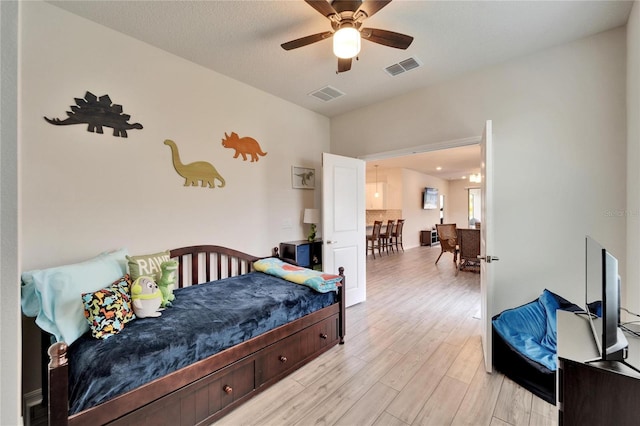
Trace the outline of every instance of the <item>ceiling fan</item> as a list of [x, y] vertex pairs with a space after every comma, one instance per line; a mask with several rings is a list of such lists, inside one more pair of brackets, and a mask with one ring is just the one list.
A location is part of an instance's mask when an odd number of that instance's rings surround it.
[[413, 41], [413, 37], [395, 32], [381, 29], [369, 28], [362, 28], [363, 21], [372, 16], [392, 1], [390, 0], [334, 0], [330, 3], [326, 0], [305, 0], [309, 5], [331, 21], [332, 30], [307, 36], [281, 44], [281, 47], [287, 51], [301, 47], [332, 37], [334, 44], [334, 53], [338, 58], [338, 64], [337, 73], [345, 72], [351, 69], [352, 59], [357, 56], [360, 50], [360, 38], [379, 44], [400, 49], [407, 49]]

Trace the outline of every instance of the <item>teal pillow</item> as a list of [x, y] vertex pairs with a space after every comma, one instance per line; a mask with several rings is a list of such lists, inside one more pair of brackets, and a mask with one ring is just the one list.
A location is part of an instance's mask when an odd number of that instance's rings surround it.
[[169, 251], [165, 251], [153, 254], [130, 256], [126, 256], [128, 261], [129, 272], [132, 282], [141, 276], [149, 276], [157, 283], [160, 279], [162, 274], [161, 265], [164, 262], [170, 260], [170, 255]]
[[83, 293], [94, 292], [106, 287], [126, 274], [126, 249], [121, 249], [116, 251], [102, 254], [83, 262], [40, 270], [27, 271], [22, 274], [21, 303], [24, 314], [36, 318], [36, 324], [45, 331], [53, 335], [58, 342], [63, 341], [69, 345], [90, 329], [84, 314], [84, 309], [81, 297]]

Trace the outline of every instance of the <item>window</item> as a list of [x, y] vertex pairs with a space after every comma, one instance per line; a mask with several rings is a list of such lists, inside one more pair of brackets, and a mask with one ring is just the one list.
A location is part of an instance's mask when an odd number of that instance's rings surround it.
[[482, 222], [482, 205], [481, 188], [468, 188], [468, 219], [469, 227], [475, 227], [476, 222]]

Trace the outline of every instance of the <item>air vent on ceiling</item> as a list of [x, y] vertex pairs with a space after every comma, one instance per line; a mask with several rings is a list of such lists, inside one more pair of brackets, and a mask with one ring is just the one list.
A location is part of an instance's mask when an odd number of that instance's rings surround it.
[[398, 63], [389, 66], [385, 68], [385, 72], [392, 76], [396, 76], [403, 73], [411, 70], [421, 66], [417, 59], [413, 57], [408, 58]]
[[325, 102], [327, 102], [342, 96], [346, 94], [333, 87], [329, 86], [324, 87], [309, 94], [309, 95], [314, 97]]

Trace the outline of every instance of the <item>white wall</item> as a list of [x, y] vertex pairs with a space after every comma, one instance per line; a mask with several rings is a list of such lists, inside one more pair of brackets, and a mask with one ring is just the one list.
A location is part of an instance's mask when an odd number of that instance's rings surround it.
[[[494, 313], [533, 299], [546, 287], [576, 302], [582, 301], [584, 289], [584, 235], [589, 234], [600, 241], [620, 259], [623, 273], [626, 265], [625, 219], [615, 215], [626, 206], [625, 38], [625, 28], [620, 28], [505, 63], [483, 69], [413, 93], [332, 118], [331, 123], [332, 153], [359, 156], [481, 135], [485, 119], [493, 119], [495, 146], [495, 254], [502, 260], [493, 267], [495, 276]], [[355, 127], [361, 129], [357, 139], [350, 130]]]
[[[448, 215], [445, 213], [447, 217], [447, 223], [454, 223], [461, 228], [468, 228], [469, 224], [468, 213], [469, 215], [468, 198], [468, 188], [471, 186], [468, 180], [464, 179], [457, 179], [449, 182]], [[446, 199], [445, 202], [447, 204]]]
[[[20, 117], [22, 224], [21, 269], [42, 268], [81, 260], [118, 247], [127, 247], [133, 255], [188, 245], [208, 243], [229, 246], [256, 255], [268, 255], [279, 242], [304, 238], [305, 232], [301, 219], [304, 207], [320, 207], [320, 191], [291, 189], [291, 169], [293, 165], [316, 168], [316, 187], [321, 188], [321, 152], [329, 150], [329, 119], [321, 116], [43, 2], [24, 2], [21, 23], [21, 94]], [[88, 90], [99, 96], [107, 94], [145, 128], [129, 131], [128, 139], [113, 137], [108, 127], [102, 135], [87, 132], [85, 125], [55, 126], [44, 121], [43, 116], [65, 118], [65, 111]], [[206, 161], [212, 163], [227, 182], [225, 188], [184, 187], [172, 164], [170, 149], [162, 142], [171, 138], [177, 143], [183, 163]], [[221, 138], [232, 131], [255, 138], [268, 154], [253, 163], [232, 158], [235, 151], [221, 147]]]
[[[401, 210], [405, 223], [403, 229], [403, 245], [405, 249], [420, 246], [420, 231], [432, 228], [439, 220], [439, 209], [427, 210], [422, 209], [424, 187], [431, 187], [439, 189], [439, 195], [445, 195], [445, 200], [449, 200], [449, 181], [441, 179], [404, 168], [378, 169], [378, 182], [385, 185], [385, 197], [387, 201], [387, 210]], [[366, 177], [367, 183], [374, 183], [376, 179], [375, 172], [369, 171]], [[445, 211], [445, 217], [453, 215], [450, 205]], [[387, 219], [397, 219], [394, 217], [387, 217]]]
[[385, 182], [387, 183], [385, 196], [387, 200], [386, 204], [388, 209], [402, 209], [404, 200], [402, 190], [403, 185], [402, 178], [402, 173], [400, 169], [395, 168], [393, 169], [389, 169], [378, 171], [383, 173], [386, 179]]
[[430, 229], [439, 222], [439, 209], [423, 210], [423, 192], [425, 187], [438, 188], [439, 194], [443, 194], [448, 198], [448, 181], [407, 169], [402, 169], [403, 183], [403, 217], [405, 221], [403, 229], [403, 245], [405, 249], [420, 246], [420, 231]]
[[[198, 243], [227, 245], [262, 256], [280, 242], [304, 237], [301, 214], [304, 207], [319, 207], [319, 192], [291, 189], [291, 165], [316, 168], [316, 187], [321, 187], [321, 153], [329, 148], [329, 123], [328, 119], [44, 3], [25, 1], [20, 19], [21, 41], [21, 126], [18, 133], [22, 151], [21, 229], [22, 237], [20, 246], [3, 231], [3, 242], [8, 241], [16, 258], [12, 283], [18, 283], [18, 271], [79, 261], [109, 249], [125, 246], [134, 254]], [[122, 104], [133, 122], [142, 122], [144, 130], [131, 130], [127, 139], [113, 137], [107, 127], [103, 135], [89, 133], [83, 125], [54, 127], [43, 120], [43, 116], [64, 118], [75, 97], [82, 97], [87, 89], [98, 95], [109, 94], [113, 102]], [[227, 181], [225, 189], [186, 188], [172, 166], [169, 148], [162, 143], [167, 137], [176, 140], [184, 163], [198, 160], [211, 161]], [[232, 158], [234, 152], [220, 146], [225, 131], [256, 138], [268, 155], [255, 164]], [[25, 320], [25, 353], [26, 391], [34, 389], [39, 378], [38, 337], [31, 320]], [[14, 297], [13, 310], [2, 309], [3, 324], [19, 323], [19, 289], [12, 284], [13, 292], [2, 292], [4, 300]], [[17, 179], [10, 179], [11, 168], [2, 166], [3, 202], [6, 188], [17, 192]], [[19, 389], [19, 369], [4, 363], [16, 377], [3, 376], [2, 384]], [[3, 204], [2, 223], [16, 232], [18, 220], [6, 214]], [[20, 327], [16, 326], [13, 346], [12, 359], [19, 358]], [[5, 145], [5, 129], [3, 125], [3, 153], [15, 154], [17, 144]], [[21, 391], [12, 391], [15, 398], [2, 398], [3, 404], [19, 403]], [[3, 280], [11, 270], [4, 266], [13, 260], [9, 254], [3, 256]], [[18, 270], [16, 246], [23, 261]], [[18, 22], [17, 13], [6, 18]], [[3, 62], [3, 88], [6, 76]], [[16, 202], [6, 205], [15, 209]], [[3, 56], [5, 45], [3, 24]], [[5, 98], [3, 91], [3, 123]]]
[[[640, 258], [640, 166], [640, 116], [640, 52], [640, 3], [635, 0], [627, 25], [627, 71], [626, 78], [627, 100], [626, 104], [627, 110], [627, 204], [626, 210], [627, 228], [627, 259], [635, 260]], [[635, 284], [625, 286], [627, 291], [626, 298], [628, 308], [635, 313], [640, 312], [640, 261], [628, 261], [627, 266], [627, 282]]]
[[[23, 176], [23, 268], [38, 268], [78, 260], [108, 249], [125, 246], [135, 253], [206, 242], [230, 246], [259, 255], [267, 254], [280, 241], [304, 236], [300, 218], [304, 207], [312, 207], [320, 200], [315, 191], [291, 189], [291, 165], [314, 167], [318, 173], [316, 184], [320, 185], [321, 152], [328, 150], [329, 122], [326, 118], [111, 30], [44, 3], [27, 2], [23, 21], [21, 135], [24, 169]], [[130, 130], [128, 139], [113, 137], [107, 127], [103, 135], [86, 132], [86, 125], [52, 126], [42, 116], [64, 118], [75, 97], [82, 97], [87, 89], [97, 95], [109, 94], [113, 102], [122, 104], [131, 121], [143, 123], [144, 130]], [[227, 181], [224, 188], [209, 189], [183, 186], [184, 181], [173, 168], [169, 146], [162, 144], [166, 138], [177, 142], [183, 163], [206, 161], [212, 163]], [[232, 131], [255, 138], [268, 155], [253, 163], [233, 158], [234, 150], [222, 148], [221, 139]], [[283, 229], [281, 223], [289, 218], [293, 225], [292, 229]]]
[[0, 380], [2, 387], [0, 401], [0, 425], [14, 425], [21, 424], [20, 395], [20, 376], [21, 338], [19, 298], [20, 300], [18, 258], [18, 157], [17, 131], [18, 113], [18, 28], [19, 7], [18, 2], [0, 2], [0, 63], [1, 67], [0, 96], [0, 300], [2, 304], [0, 311]]

